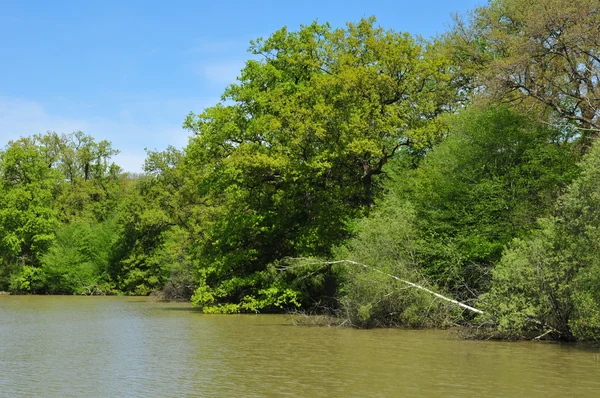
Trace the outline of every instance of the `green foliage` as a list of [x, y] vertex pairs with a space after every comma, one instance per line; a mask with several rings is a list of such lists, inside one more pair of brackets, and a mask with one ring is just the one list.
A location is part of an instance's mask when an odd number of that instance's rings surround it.
[[109, 216], [120, 194], [121, 183], [118, 166], [108, 162], [111, 156], [117, 153], [107, 141], [96, 142], [93, 138], [80, 132], [67, 135], [49, 133], [11, 141], [0, 154], [0, 283], [0, 289], [8, 288], [9, 275], [13, 275], [10, 289], [19, 292], [78, 293], [84, 288], [109, 279], [100, 276], [107, 268], [112, 241], [106, 225], [110, 225]]
[[[9, 142], [0, 153], [0, 289], [21, 293], [87, 294], [98, 285], [103, 292], [147, 295], [155, 292], [164, 298], [189, 299], [205, 312], [221, 313], [282, 311], [296, 308], [342, 314], [355, 326], [442, 326], [452, 322], [470, 322], [474, 319], [425, 292], [388, 276], [392, 275], [486, 310], [478, 320], [508, 337], [522, 337], [550, 330], [556, 338], [594, 340], [600, 336], [600, 190], [600, 145], [595, 147], [578, 170], [575, 164], [598, 132], [598, 6], [593, 0], [550, 1], [498, 0], [476, 10], [469, 24], [459, 22], [443, 39], [427, 41], [378, 27], [373, 17], [338, 29], [314, 23], [289, 32], [286, 28], [250, 43], [254, 58], [246, 63], [237, 82], [226, 89], [219, 104], [187, 117], [183, 127], [193, 134], [185, 150], [148, 151], [144, 176], [126, 175], [110, 159], [118, 152], [108, 143], [78, 132], [67, 135], [49, 133]], [[294, 257], [326, 259], [294, 266]], [[374, 268], [336, 262], [331, 259], [351, 260]], [[498, 105], [497, 99], [510, 100], [510, 105]]]
[[415, 211], [409, 203], [404, 202], [391, 192], [372, 214], [358, 224], [356, 236], [337, 250], [336, 257], [368, 265], [368, 268], [353, 264], [343, 263], [337, 270], [341, 280], [340, 296], [340, 313], [354, 325], [360, 327], [389, 327], [393, 326], [412, 327], [439, 327], [448, 322], [452, 313], [451, 309], [430, 294], [409, 286], [390, 277], [390, 275], [436, 290], [431, 284], [419, 271], [416, 259], [417, 232], [415, 228]]
[[39, 268], [28, 266], [24, 266], [20, 268], [19, 273], [13, 274], [12, 279], [10, 285], [10, 289], [12, 292], [25, 293], [37, 293], [41, 291], [43, 287], [43, 277], [41, 269]]
[[207, 313], [267, 312], [277, 311], [283, 309], [299, 307], [300, 293], [289, 286], [281, 279], [274, 267], [270, 266], [266, 270], [257, 272], [245, 278], [240, 277], [228, 279], [219, 284], [216, 288], [212, 287], [205, 282], [200, 282], [191, 299], [192, 304], [200, 308]]
[[418, 232], [417, 261], [428, 276], [463, 300], [473, 299], [485, 288], [489, 271], [501, 255], [503, 247], [515, 237], [521, 236], [534, 226], [537, 218], [548, 214], [555, 199], [576, 173], [575, 158], [569, 133], [536, 122], [505, 107], [493, 107], [484, 109], [472, 108], [461, 113], [451, 121], [450, 135], [430, 152], [418, 168], [398, 174], [392, 186], [404, 198], [412, 203], [416, 212], [415, 221]]
[[166, 299], [190, 299], [194, 291], [195, 286], [192, 259], [192, 257], [189, 252], [190, 244], [189, 232], [179, 227], [175, 227], [166, 232], [165, 242], [159, 255], [160, 261], [170, 274], [164, 278], [167, 280], [161, 290], [162, 297]]
[[498, 331], [508, 338], [521, 338], [535, 333], [540, 334], [544, 326], [562, 324], [563, 332], [566, 325], [563, 320], [554, 319], [553, 305], [557, 314], [566, 311], [570, 311], [563, 297], [552, 297], [548, 295], [569, 285], [564, 279], [566, 269], [561, 266], [565, 261], [554, 249], [553, 244], [555, 232], [550, 221], [533, 237], [526, 240], [515, 240], [504, 254], [502, 259], [493, 271], [493, 277], [490, 291], [481, 297], [481, 301], [486, 314], [482, 319], [489, 323], [497, 323]]
[[52, 294], [74, 294], [87, 293], [94, 285], [102, 285], [106, 287], [109, 280], [108, 270], [112, 246], [115, 239], [115, 222], [112, 218], [101, 223], [80, 221], [66, 225], [57, 231], [56, 240], [47, 253], [42, 256], [41, 260], [45, 291]]
[[[480, 293], [486, 291], [490, 272], [501, 256], [503, 247], [515, 237], [524, 236], [535, 226], [538, 217], [550, 214], [555, 199], [577, 173], [570, 132], [547, 127], [504, 107], [479, 109], [474, 107], [449, 120], [450, 134], [415, 164], [412, 154], [404, 153], [393, 165], [392, 178], [387, 181], [389, 192], [373, 213], [358, 224], [355, 237], [336, 253], [336, 257], [370, 265], [378, 269], [344, 268], [341, 274], [340, 303], [346, 317], [356, 325], [369, 327], [391, 325], [413, 326], [426, 325], [442, 325], [450, 321], [467, 320], [427, 293], [409, 287], [384, 275], [380, 271], [421, 285], [471, 304]], [[500, 285], [510, 289], [519, 282], [511, 279]], [[518, 273], [509, 273], [506, 278], [517, 278]]]
[[[436, 43], [420, 43], [409, 35], [380, 29], [372, 18], [340, 29], [314, 23], [294, 32], [282, 28], [268, 38], [253, 42], [250, 50], [262, 59], [248, 61], [237, 84], [231, 85], [222, 96], [227, 104], [219, 104], [198, 115], [191, 114], [183, 125], [193, 133], [180, 167], [185, 175], [184, 185], [191, 193], [179, 203], [198, 202], [194, 231], [194, 254], [196, 263], [206, 278], [200, 280], [216, 292], [228, 280], [253, 280], [267, 265], [287, 256], [329, 256], [333, 245], [338, 244], [349, 236], [348, 221], [365, 213], [381, 190], [380, 178], [384, 165], [404, 147], [425, 148], [440, 132], [439, 114], [452, 107], [456, 90], [452, 84], [447, 60], [436, 52]], [[244, 282], [236, 287], [238, 291], [217, 294], [219, 300], [244, 300], [248, 287]], [[255, 294], [259, 290], [268, 286], [256, 286]]]
[[111, 219], [101, 223], [80, 221], [72, 224], [65, 225], [57, 230], [56, 238], [46, 253], [40, 257], [41, 267], [23, 266], [13, 277], [10, 290], [19, 293], [81, 294], [91, 292], [97, 284], [101, 291], [110, 293], [112, 286], [108, 277], [107, 270], [110, 258], [110, 252], [114, 238], [114, 223]]
[[63, 176], [60, 187], [60, 192], [55, 203], [64, 221], [68, 222], [86, 217], [91, 217], [100, 221], [109, 217], [119, 198], [121, 186], [120, 175], [120, 168], [109, 159], [120, 152], [113, 149], [110, 143], [105, 140], [99, 142], [81, 132], [76, 132], [70, 135], [58, 137], [55, 167]]
[[3, 265], [8, 267], [12, 264], [35, 266], [39, 265], [38, 256], [48, 248], [54, 239], [54, 230], [58, 225], [57, 213], [53, 207], [53, 201], [56, 190], [56, 185], [59, 175], [55, 170], [49, 167], [36, 139], [24, 138], [17, 141], [11, 141], [4, 151], [0, 151], [0, 257]]
[[[96, 143], [92, 137], [77, 132], [73, 134], [60, 136], [54, 132], [21, 139], [9, 142], [7, 146], [0, 154], [0, 257], [4, 275], [14, 271], [9, 271], [18, 266], [40, 266], [40, 259], [54, 242], [56, 229], [64, 222], [77, 218], [91, 217], [101, 220], [107, 217], [119, 191], [119, 168], [113, 164], [109, 164], [110, 157], [117, 153], [106, 140]], [[2, 283], [6, 286], [6, 277]]]
[[144, 196], [140, 190], [145, 182], [141, 182], [122, 202], [116, 214], [116, 239], [113, 249], [109, 271], [112, 280], [115, 281], [119, 290], [139, 295], [146, 295], [161, 288], [166, 281], [171, 263], [169, 257], [169, 245], [165, 246], [167, 231], [173, 226], [166, 214]]
[[540, 333], [547, 328], [552, 328], [556, 337], [568, 339], [596, 340], [600, 338], [600, 314], [598, 310], [600, 303], [600, 278], [600, 263], [598, 254], [600, 250], [600, 187], [600, 146], [596, 144], [581, 164], [581, 176], [576, 179], [557, 205], [555, 217], [541, 220], [537, 231], [528, 239], [514, 241], [494, 270], [490, 291], [481, 297], [489, 313], [483, 320], [497, 323], [500, 333], [511, 336], [521, 336], [530, 332]]

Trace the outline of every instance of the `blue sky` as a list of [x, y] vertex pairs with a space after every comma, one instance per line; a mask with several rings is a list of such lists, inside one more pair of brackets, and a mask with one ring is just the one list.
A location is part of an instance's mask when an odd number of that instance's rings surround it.
[[251, 39], [265, 37], [283, 26], [294, 30], [317, 19], [337, 27], [375, 14], [382, 27], [428, 37], [444, 31], [450, 26], [452, 12], [463, 13], [485, 3], [485, 0], [357, 1], [213, 1], [112, 1], [20, 1], [0, 0], [0, 148], [12, 139], [46, 131], [69, 132], [81, 130], [99, 139], [109, 139], [121, 153], [114, 160], [128, 171], [140, 172], [145, 155], [144, 148], [163, 149], [169, 145], [184, 147], [188, 133], [180, 127], [189, 111], [199, 112], [217, 102], [225, 87], [233, 82], [249, 55], [246, 50]]

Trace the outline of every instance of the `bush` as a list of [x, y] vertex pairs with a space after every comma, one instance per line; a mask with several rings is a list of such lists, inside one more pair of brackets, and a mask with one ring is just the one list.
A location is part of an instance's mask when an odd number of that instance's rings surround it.
[[600, 144], [596, 143], [581, 165], [581, 173], [557, 204], [555, 217], [541, 220], [536, 231], [529, 238], [515, 240], [505, 252], [498, 266], [494, 269], [490, 291], [480, 297], [488, 313], [481, 320], [495, 323], [503, 336], [520, 337], [551, 330], [554, 337], [563, 339], [600, 340], [600, 183]]
[[340, 301], [341, 316], [345, 317], [356, 327], [389, 327], [393, 326], [412, 327], [440, 327], [446, 325], [450, 320], [453, 310], [430, 294], [393, 279], [389, 274], [436, 290], [418, 271], [415, 261], [416, 230], [414, 224], [415, 213], [410, 204], [401, 202], [391, 193], [373, 214], [359, 223], [357, 235], [337, 251], [335, 257], [373, 266], [368, 268], [350, 264], [337, 268], [341, 278]]
[[449, 136], [428, 154], [419, 168], [398, 178], [393, 187], [412, 203], [416, 213], [415, 219], [419, 242], [416, 246], [416, 256], [423, 272], [460, 300], [472, 300], [488, 288], [490, 270], [501, 257], [503, 249], [513, 238], [523, 236], [536, 225], [537, 218], [551, 214], [555, 200], [576, 174], [577, 157], [573, 153], [569, 131], [551, 128], [505, 107], [479, 109], [474, 107], [463, 112], [452, 120]]
[[42, 280], [42, 290], [47, 293], [56, 294], [75, 294], [88, 293], [88, 290], [97, 285], [101, 285], [106, 289], [112, 290], [110, 285], [107, 271], [114, 239], [114, 222], [110, 219], [101, 223], [81, 221], [65, 225], [57, 231], [56, 240], [45, 255], [41, 257], [41, 264], [40, 272]]
[[10, 287], [10, 291], [16, 293], [38, 293], [43, 287], [43, 277], [41, 269], [30, 266], [22, 266], [18, 273], [14, 274], [11, 280]]

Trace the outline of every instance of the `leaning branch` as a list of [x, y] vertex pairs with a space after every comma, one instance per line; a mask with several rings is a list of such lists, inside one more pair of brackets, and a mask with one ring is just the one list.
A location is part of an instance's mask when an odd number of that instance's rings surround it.
[[[343, 263], [347, 263], [360, 266], [366, 269], [371, 269], [398, 281], [418, 289], [429, 293], [441, 299], [461, 307], [468, 310], [479, 314], [483, 314], [483, 311], [460, 302], [442, 295], [415, 283], [401, 279], [398, 277], [385, 272], [375, 267], [349, 260], [338, 260], [336, 261], [318, 261], [302, 264], [303, 265], [329, 265]], [[288, 260], [303, 261], [310, 260], [306, 258], [288, 258]], [[291, 267], [283, 267], [279, 269], [283, 270], [293, 268]]]

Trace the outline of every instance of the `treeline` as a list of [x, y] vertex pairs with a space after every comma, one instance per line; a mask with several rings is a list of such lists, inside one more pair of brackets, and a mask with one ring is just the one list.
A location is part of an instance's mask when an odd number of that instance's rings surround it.
[[[82, 133], [39, 135], [10, 142], [0, 154], [0, 289], [21, 293], [82, 294], [96, 291], [189, 299], [205, 312], [269, 312], [296, 309], [334, 315], [358, 327], [396, 326], [437, 327], [455, 324], [472, 325], [491, 336], [594, 340], [600, 337], [600, 145], [595, 143], [600, 127], [600, 7], [595, 0], [498, 0], [476, 10], [439, 37], [428, 40], [379, 27], [372, 17], [339, 29], [315, 23], [291, 32], [283, 28], [267, 38], [251, 42], [250, 53], [261, 56], [247, 62], [237, 81], [224, 91], [223, 102], [187, 117], [183, 126], [192, 134], [187, 147], [147, 153], [143, 176], [130, 176], [109, 160], [116, 152], [107, 141], [98, 142]], [[475, 315], [388, 276], [407, 280], [484, 311]]]

